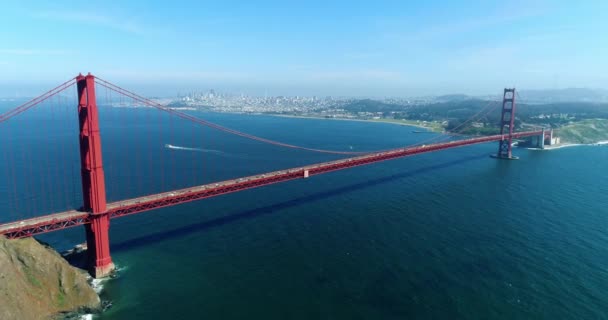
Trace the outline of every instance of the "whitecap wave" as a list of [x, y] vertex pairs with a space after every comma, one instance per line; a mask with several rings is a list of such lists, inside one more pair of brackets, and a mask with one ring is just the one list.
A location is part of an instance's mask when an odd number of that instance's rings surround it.
[[103, 290], [104, 285], [103, 287], [104, 282], [108, 279], [91, 279], [90, 284], [94, 291], [99, 295]]
[[165, 144], [165, 148], [171, 149], [174, 150], [191, 151], [198, 152], [210, 153], [219, 154], [223, 154], [223, 152], [218, 150], [200, 148], [186, 147], [173, 145], [171, 144]]
[[128, 268], [128, 266], [117, 265], [116, 263], [115, 268], [115, 273], [120, 273], [126, 271]]

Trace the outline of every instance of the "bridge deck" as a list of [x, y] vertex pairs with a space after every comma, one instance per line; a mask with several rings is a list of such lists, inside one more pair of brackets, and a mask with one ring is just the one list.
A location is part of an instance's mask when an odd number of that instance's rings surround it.
[[[87, 220], [77, 224], [88, 223], [88, 213], [75, 210], [70, 210], [68, 211], [61, 212], [19, 221], [2, 224], [0, 226], [0, 234], [6, 234], [16, 230], [25, 229], [29, 229], [39, 227], [44, 229], [47, 225], [54, 223], [63, 224], [72, 221]], [[57, 229], [64, 229], [62, 228], [54, 228], [51, 230], [41, 230], [37, 232], [33, 234], [43, 233]], [[69, 225], [65, 225], [67, 228]]]
[[[507, 136], [495, 135], [412, 147], [394, 149], [382, 152], [372, 153], [360, 156], [261, 174], [218, 182], [120, 201], [108, 203], [107, 211], [111, 219], [155, 209], [244, 190], [262, 186], [353, 167], [383, 161], [424, 153], [481, 143], [504, 140]], [[90, 223], [90, 217], [89, 213], [72, 210], [0, 225], [0, 233], [10, 238], [20, 238], [85, 224]], [[520, 138], [541, 135], [543, 131], [531, 131], [512, 134], [513, 138]]]

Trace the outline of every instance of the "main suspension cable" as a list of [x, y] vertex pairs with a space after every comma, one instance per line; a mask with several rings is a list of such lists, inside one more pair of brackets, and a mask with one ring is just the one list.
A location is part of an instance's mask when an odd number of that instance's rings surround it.
[[72, 86], [75, 82], [75, 78], [73, 78], [46, 92], [41, 95], [30, 100], [23, 104], [0, 115], [0, 123], [8, 120], [36, 106], [42, 102], [62, 92]]

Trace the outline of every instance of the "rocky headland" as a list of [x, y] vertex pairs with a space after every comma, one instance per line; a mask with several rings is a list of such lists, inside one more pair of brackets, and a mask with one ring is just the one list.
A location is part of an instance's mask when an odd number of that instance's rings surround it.
[[85, 271], [72, 266], [58, 253], [52, 248], [32, 238], [10, 240], [0, 235], [0, 319], [7, 320], [17, 319], [21, 320], [36, 319], [59, 319], [70, 313], [77, 312], [89, 312], [99, 310], [101, 306], [100, 298], [88, 282], [88, 276]]

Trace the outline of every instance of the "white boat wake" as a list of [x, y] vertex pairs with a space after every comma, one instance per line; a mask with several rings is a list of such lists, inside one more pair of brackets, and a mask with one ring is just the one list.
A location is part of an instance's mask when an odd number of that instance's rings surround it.
[[173, 145], [169, 144], [165, 144], [165, 147], [169, 149], [176, 150], [188, 151], [199, 152], [209, 153], [218, 154], [224, 154], [224, 152], [217, 150], [200, 148], [186, 147]]

